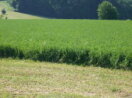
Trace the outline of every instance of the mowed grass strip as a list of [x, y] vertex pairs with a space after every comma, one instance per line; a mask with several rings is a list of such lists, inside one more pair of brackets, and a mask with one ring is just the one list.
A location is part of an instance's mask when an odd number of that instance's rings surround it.
[[69, 20], [45, 19], [41, 19], [39, 20], [0, 20], [0, 57], [9, 57], [29, 59], [44, 61], [67, 63], [87, 65], [92, 65], [105, 67], [118, 68], [132, 69], [132, 21], [106, 21], [96, 20]]
[[[2, 9], [6, 9], [6, 15], [1, 19], [5, 19], [6, 16], [8, 20], [9, 19], [44, 19], [44, 17], [37, 16], [24, 13], [16, 12], [15, 12], [13, 7], [9, 6], [11, 5], [5, 1], [0, 1], [0, 12]], [[0, 14], [1, 16], [1, 11]]]
[[75, 66], [63, 64], [49, 63], [43, 62], [43, 63], [26, 60], [20, 60], [4, 59], [0, 59], [0, 97], [13, 97], [19, 98], [17, 97], [32, 98], [42, 97], [51, 98], [86, 98], [90, 97], [97, 98], [107, 98], [119, 98], [124, 97], [131, 98], [132, 96], [132, 85], [131, 87], [132, 81], [132, 71], [116, 70], [107, 69], [96, 67], [87, 67]]

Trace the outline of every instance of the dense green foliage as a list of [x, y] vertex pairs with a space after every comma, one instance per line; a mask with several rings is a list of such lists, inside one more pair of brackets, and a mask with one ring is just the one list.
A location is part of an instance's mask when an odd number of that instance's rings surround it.
[[98, 15], [99, 19], [118, 19], [118, 12], [116, 8], [117, 7], [115, 7], [109, 2], [107, 1], [105, 1], [101, 3], [98, 8]]
[[13, 57], [26, 58], [43, 61], [60, 62], [89, 65], [93, 64], [93, 65], [105, 67], [120, 68], [132, 68], [132, 28], [132, 21], [111, 21], [91, 20], [93, 21], [87, 20], [6, 20], [8, 21], [1, 20], [0, 23], [0, 57]]
[[[50, 17], [65, 18], [83, 18], [96, 19], [97, 17], [97, 10], [98, 6], [103, 0], [7, 0], [19, 11], [34, 14], [46, 16]], [[109, 1], [115, 6], [116, 6], [120, 14], [120, 19], [126, 19], [131, 18], [132, 20], [132, 0], [107, 0]], [[12, 1], [14, 2], [11, 2]]]
[[4, 16], [6, 14], [6, 10], [4, 9], [3, 8], [1, 12]]

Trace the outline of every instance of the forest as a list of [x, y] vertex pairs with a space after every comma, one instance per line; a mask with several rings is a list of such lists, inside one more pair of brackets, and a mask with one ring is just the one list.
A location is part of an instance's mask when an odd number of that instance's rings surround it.
[[[7, 0], [17, 11], [26, 13], [38, 15], [42, 16], [58, 18], [67, 19], [97, 19], [97, 10], [98, 6], [103, 0]], [[106, 1], [110, 1], [113, 5], [117, 7], [117, 9], [119, 12], [119, 19], [132, 19], [132, 0], [108, 0]]]

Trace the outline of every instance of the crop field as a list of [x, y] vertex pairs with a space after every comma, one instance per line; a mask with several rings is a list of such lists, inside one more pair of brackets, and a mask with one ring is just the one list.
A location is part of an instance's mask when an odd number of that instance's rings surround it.
[[71, 20], [42, 19], [38, 20], [0, 20], [0, 57], [10, 57], [24, 59], [30, 59], [42, 61], [58, 62], [63, 63], [69, 63], [81, 65], [91, 65], [105, 67], [115, 68], [119, 68], [132, 69], [132, 21], [128, 20], [124, 21], [111, 21], [103, 20], [105, 21], [97, 20]]

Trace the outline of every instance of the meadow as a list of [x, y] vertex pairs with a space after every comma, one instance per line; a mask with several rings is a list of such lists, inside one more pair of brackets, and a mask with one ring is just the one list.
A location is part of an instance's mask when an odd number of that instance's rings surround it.
[[128, 71], [114, 69], [110, 69], [95, 67], [86, 67], [69, 65], [44, 62], [36, 62], [29, 60], [20, 60], [4, 59], [0, 59], [0, 98], [131, 98], [132, 96], [132, 85], [131, 87], [132, 81], [132, 72], [127, 70]]
[[[10, 4], [5, 1], [0, 1], [0, 11], [3, 9], [6, 9], [7, 12], [6, 15], [8, 19], [43, 19], [43, 17], [41, 17], [37, 16], [24, 13], [16, 12], [14, 8], [10, 6]], [[3, 18], [5, 18], [4, 16]], [[0, 13], [0, 14], [1, 14], [2, 13]]]
[[97, 66], [112, 68], [132, 69], [132, 21], [129, 20], [125, 21], [118, 21], [113, 20], [109, 21], [105, 20], [101, 21], [102, 20], [67, 20], [45, 19], [41, 19], [39, 20], [0, 20], [0, 57], [8, 57], [24, 59], [30, 59], [35, 60], [52, 62], [67, 63], [82, 65], [86, 65], [86, 66], [90, 65]]

